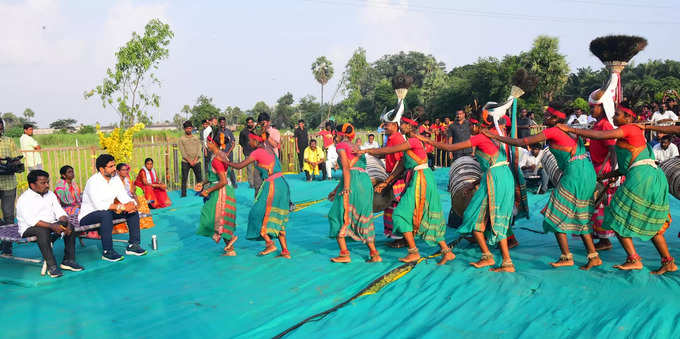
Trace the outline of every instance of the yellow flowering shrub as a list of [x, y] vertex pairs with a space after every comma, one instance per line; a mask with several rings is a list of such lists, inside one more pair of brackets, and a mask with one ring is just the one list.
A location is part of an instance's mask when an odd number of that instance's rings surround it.
[[133, 126], [125, 130], [116, 127], [107, 137], [100, 129], [100, 127], [97, 123], [96, 129], [101, 147], [105, 149], [107, 153], [112, 155], [118, 163], [123, 162], [130, 163], [132, 159], [133, 143], [133, 135], [137, 132], [143, 130], [146, 126], [142, 123], [138, 123]]

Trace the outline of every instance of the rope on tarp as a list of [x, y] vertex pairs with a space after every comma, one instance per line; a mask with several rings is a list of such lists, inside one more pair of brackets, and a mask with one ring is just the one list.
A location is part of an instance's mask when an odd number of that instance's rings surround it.
[[[418, 264], [423, 261], [440, 256], [441, 252], [437, 252], [426, 257], [422, 257], [418, 260], [410, 263], [406, 263], [395, 268], [374, 280], [367, 286], [363, 289], [345, 301], [327, 310], [308, 317], [277, 335], [272, 338], [276, 339], [281, 338], [308, 322], [321, 320], [327, 315], [338, 310], [359, 297], [368, 295], [375, 294], [385, 287], [401, 278], [413, 269]], [[457, 245], [464, 237], [460, 237], [448, 244], [451, 249]]]

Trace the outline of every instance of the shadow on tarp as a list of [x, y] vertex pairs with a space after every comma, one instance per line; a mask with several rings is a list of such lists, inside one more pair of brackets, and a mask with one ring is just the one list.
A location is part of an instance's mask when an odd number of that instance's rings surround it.
[[[235, 245], [238, 257], [221, 257], [222, 246], [194, 234], [202, 201], [194, 195], [180, 200], [174, 193], [172, 208], [153, 212], [157, 227], [144, 233], [145, 243], [152, 233], [158, 234], [161, 252], [172, 245], [166, 240], [174, 233], [178, 250], [141, 258], [127, 258], [121, 263], [107, 263], [96, 274], [67, 272], [64, 277], [30, 288], [0, 284], [0, 326], [7, 337], [39, 337], [48, 333], [53, 337], [197, 337], [204, 336], [237, 337], [272, 337], [307, 317], [332, 307], [352, 296], [372, 281], [401, 264], [396, 260], [406, 254], [404, 249], [388, 249], [381, 235], [382, 219], [376, 219], [378, 246], [384, 262], [366, 265], [368, 250], [361, 243], [350, 243], [352, 264], [331, 264], [329, 258], [339, 253], [335, 241], [328, 238], [327, 201], [309, 207], [292, 215], [288, 226], [289, 246], [294, 259], [289, 260], [255, 256], [264, 243], [245, 240], [246, 221], [254, 192], [241, 182], [237, 191], [237, 233], [241, 238]], [[625, 254], [616, 242], [612, 251], [601, 253], [604, 265], [587, 273], [575, 268], [552, 269], [548, 264], [560, 255], [553, 236], [517, 230], [520, 246], [511, 250], [517, 274], [496, 274], [470, 267], [468, 263], [479, 258], [479, 249], [464, 241], [454, 250], [458, 259], [440, 268], [430, 259], [376, 294], [362, 297], [320, 320], [308, 323], [290, 334], [289, 338], [328, 337], [502, 337], [534, 337], [548, 333], [563, 337], [593, 337], [599, 335], [614, 337], [679, 337], [680, 331], [673, 322], [680, 314], [680, 273], [673, 273], [663, 277], [651, 276], [648, 268], [638, 272], [620, 272], [610, 267], [625, 260]], [[305, 183], [299, 176], [287, 176], [295, 201], [315, 200], [326, 196], [339, 181]], [[519, 221], [517, 225], [541, 230], [542, 219], [540, 211], [549, 196], [531, 196], [532, 219]], [[637, 241], [638, 249], [647, 267], [657, 268], [659, 260], [652, 244]], [[448, 170], [435, 172], [444, 207], [448, 209], [450, 202], [445, 190]], [[577, 265], [586, 262], [583, 246], [578, 238], [569, 238]], [[671, 227], [667, 234], [672, 254], [679, 257], [677, 227]], [[680, 203], [671, 197], [673, 217], [680, 221]], [[434, 253], [438, 248], [419, 243], [422, 254]], [[452, 229], [447, 229], [447, 241], [458, 237]], [[18, 264], [0, 260], [2, 270]], [[491, 250], [500, 262], [498, 249]], [[58, 321], [35, 321], [44, 318]]]

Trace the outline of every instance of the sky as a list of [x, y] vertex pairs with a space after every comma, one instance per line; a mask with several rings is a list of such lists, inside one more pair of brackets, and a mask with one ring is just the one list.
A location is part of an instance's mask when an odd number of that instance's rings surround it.
[[329, 100], [336, 88], [347, 61], [358, 46], [366, 49], [369, 62], [400, 51], [419, 51], [433, 56], [446, 64], [447, 69], [471, 63], [482, 57], [501, 57], [530, 49], [535, 36], [548, 35], [560, 38], [560, 52], [565, 55], [572, 71], [585, 66], [600, 67], [601, 63], [588, 50], [588, 44], [595, 37], [610, 34], [640, 35], [648, 39], [650, 45], [632, 61], [642, 62], [652, 59], [679, 59], [680, 45], [676, 42], [680, 27], [680, 1], [664, 0], [582, 0], [503, 1], [493, 0], [462, 1], [452, 0], [283, 0], [217, 1], [106, 1], [0, 0], [0, 111], [21, 114], [27, 106], [37, 114], [34, 119], [41, 128], [60, 118], [74, 118], [80, 123], [106, 125], [120, 120], [113, 108], [104, 108], [96, 96], [85, 101], [83, 93], [101, 83], [108, 67], [115, 65], [115, 52], [130, 39], [133, 31], [141, 32], [148, 21], [156, 17], [169, 24], [175, 35], [169, 47], [169, 57], [161, 62], [156, 74], [163, 84], [154, 91], [161, 96], [160, 108], [151, 110], [153, 121], [171, 120], [186, 104], [193, 105], [199, 95], [210, 96], [217, 107], [238, 106], [245, 111], [261, 100], [272, 106], [285, 92], [291, 92], [297, 100], [307, 95], [320, 96], [320, 89], [311, 72], [311, 63], [324, 54], [333, 64], [336, 73], [325, 89], [325, 101]]

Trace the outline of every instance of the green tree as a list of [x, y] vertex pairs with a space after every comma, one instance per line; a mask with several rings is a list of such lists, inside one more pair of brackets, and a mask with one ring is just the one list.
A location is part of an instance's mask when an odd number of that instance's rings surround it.
[[35, 114], [33, 110], [29, 108], [26, 108], [23, 113], [23, 115], [26, 120], [27, 121], [31, 121]]
[[276, 127], [283, 128], [289, 128], [295, 123], [293, 116], [296, 110], [293, 106], [294, 100], [293, 96], [289, 91], [277, 100], [277, 104], [274, 111], [274, 115], [272, 118], [272, 122]]
[[539, 82], [536, 89], [536, 93], [541, 97], [548, 101], [552, 101], [554, 96], [562, 90], [567, 82], [569, 73], [569, 68], [567, 64], [565, 56], [559, 53], [559, 38], [540, 35], [534, 41], [532, 49], [522, 56], [528, 71], [532, 72], [539, 77]]
[[147, 123], [151, 122], [148, 109], [152, 107], [160, 107], [160, 96], [150, 91], [152, 86], [160, 86], [160, 81], [153, 72], [158, 69], [160, 62], [168, 57], [169, 53], [167, 47], [174, 36], [169, 25], [157, 19], [152, 19], [145, 27], [144, 35], [140, 35], [135, 32], [132, 33], [132, 38], [115, 54], [117, 61], [113, 69], [108, 68], [102, 84], [84, 94], [86, 99], [96, 95], [101, 99], [103, 107], [113, 107], [121, 117], [120, 126], [129, 127], [137, 121]]
[[258, 117], [258, 116], [263, 113], [269, 114], [271, 118], [272, 111], [271, 107], [270, 107], [264, 102], [259, 100], [249, 112], [254, 118], [256, 121]]
[[4, 123], [5, 128], [6, 128], [22, 124], [22, 120], [14, 114], [11, 112], [7, 112], [2, 114], [2, 119]]
[[212, 101], [213, 99], [208, 97], [204, 95], [200, 95], [196, 100], [195, 105], [191, 107], [191, 116], [190, 120], [194, 126], [201, 126], [203, 121], [220, 115], [220, 109], [215, 106]]
[[69, 118], [65, 119], [60, 119], [53, 122], [49, 124], [49, 127], [58, 130], [63, 133], [76, 131], [75, 130], [75, 126], [74, 125], [78, 122], [74, 119]]
[[422, 88], [425, 77], [429, 74], [438, 70], [444, 72], [445, 64], [436, 60], [432, 55], [425, 55], [424, 53], [412, 51], [407, 53], [403, 52], [391, 55], [385, 55], [373, 63], [373, 67], [379, 75], [380, 78], [390, 78], [399, 73], [404, 73], [413, 77], [414, 81], [413, 86]]
[[311, 66], [311, 69], [316, 80], [321, 86], [321, 103], [323, 106], [323, 93], [324, 87], [332, 77], [334, 73], [334, 70], [332, 66], [332, 62], [328, 60], [325, 56], [321, 56], [316, 59]]
[[187, 119], [182, 115], [178, 113], [176, 113], [173, 117], [173, 122], [172, 120], [173, 125], [175, 125], [179, 131], [183, 130], [183, 124]]
[[226, 118], [227, 123], [232, 124], [243, 124], [245, 121], [246, 115], [238, 106], [230, 107], [232, 106], [228, 106], [224, 109], [223, 113]]
[[96, 129], [95, 126], [89, 125], [82, 125], [78, 130], [77, 134], [92, 134], [96, 133]]
[[300, 113], [302, 117], [310, 128], [313, 128], [313, 126], [317, 126], [321, 123], [322, 109], [320, 104], [313, 95], [307, 95], [307, 96], [300, 98], [296, 109]]

